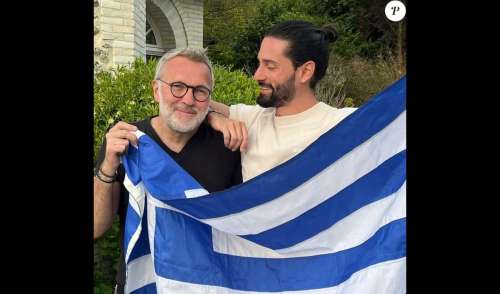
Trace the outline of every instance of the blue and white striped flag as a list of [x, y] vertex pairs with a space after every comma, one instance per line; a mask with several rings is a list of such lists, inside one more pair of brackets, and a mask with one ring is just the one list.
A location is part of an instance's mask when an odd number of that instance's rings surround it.
[[127, 175], [124, 183], [130, 193], [125, 232], [125, 242], [127, 271], [126, 288], [127, 293], [305, 293], [406, 293], [406, 77], [403, 78], [372, 99], [318, 139], [296, 157], [242, 184], [223, 191], [209, 194], [147, 135], [140, 136], [138, 148], [130, 148], [123, 160]]

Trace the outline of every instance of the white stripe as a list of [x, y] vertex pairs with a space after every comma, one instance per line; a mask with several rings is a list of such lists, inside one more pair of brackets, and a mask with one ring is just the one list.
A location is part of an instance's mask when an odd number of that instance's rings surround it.
[[245, 293], [264, 294], [289, 293], [298, 294], [394, 294], [402, 294], [406, 292], [406, 257], [395, 260], [392, 260], [376, 264], [361, 270], [355, 273], [348, 279], [342, 283], [336, 286], [327, 288], [298, 291], [267, 292], [242, 291], [221, 287], [195, 284], [167, 279], [162, 277], [158, 277], [157, 282], [157, 294], [181, 293], [186, 294], [241, 294]]
[[[297, 256], [304, 256], [338, 252], [347, 249], [360, 245], [370, 238], [382, 227], [393, 221], [401, 219], [406, 217], [406, 182], [404, 182], [400, 189], [396, 192], [389, 196], [369, 204], [345, 217], [330, 228], [311, 238], [291, 247], [279, 250], [277, 251], [282, 254], [293, 254]], [[335, 240], [339, 242], [331, 242]]]
[[[406, 149], [406, 111], [401, 114], [385, 128], [371, 138], [348, 153], [311, 179], [295, 189], [274, 200], [238, 213], [222, 217], [200, 220], [221, 231], [237, 235], [257, 234], [275, 227], [293, 219], [328, 199], [393, 156]], [[374, 150], [379, 151], [374, 154]]]
[[[147, 214], [148, 234], [148, 238], [150, 249], [150, 253], [153, 257], [155, 252], [154, 250], [155, 248], [154, 243], [155, 245], [155, 238], [154, 240], [155, 235], [156, 225], [156, 211], [155, 206], [150, 203], [150, 201], [147, 201], [147, 209], [148, 210]], [[148, 196], [147, 200], [151, 197]]]
[[[137, 130], [134, 132], [138, 140], [140, 140], [138, 139], [144, 135], [146, 134], [139, 130]], [[137, 149], [138, 149], [138, 146], [133, 144], [130, 144]]]
[[159, 200], [153, 196], [153, 195], [148, 192], [146, 192], [148, 205], [149, 204], [154, 205], [155, 207], [167, 209], [183, 214], [192, 218], [200, 221], [203, 222], [203, 220], [201, 220], [192, 216], [191, 215], [180, 210], [167, 204], [166, 204], [160, 200]]
[[247, 257], [266, 258], [285, 258], [310, 256], [333, 253], [357, 246], [363, 243], [371, 237], [382, 227], [390, 222], [406, 217], [406, 181], [398, 191], [384, 198], [369, 204], [357, 210], [344, 218], [329, 228], [310, 238], [289, 248], [277, 250], [273, 250], [254, 243], [238, 236], [226, 234], [212, 228], [212, 238], [214, 251], [224, 254]]
[[[137, 258], [127, 264], [127, 280], [125, 287], [125, 292], [127, 294], [156, 281], [156, 276], [154, 272], [153, 264], [152, 260], [152, 256], [150, 254]], [[128, 273], [133, 273], [129, 275]]]
[[185, 190], [185, 194], [186, 198], [193, 198], [202, 196], [207, 195], [210, 193], [206, 190], [202, 188], [198, 189]]
[[151, 283], [156, 281], [156, 275], [154, 269], [154, 264], [152, 260], [154, 255], [154, 246], [151, 244], [154, 244], [154, 233], [156, 225], [156, 213], [155, 208], [148, 200], [148, 211], [147, 215], [148, 229], [148, 236], [150, 248], [150, 254], [137, 258], [131, 261], [127, 265], [127, 269], [126, 282], [125, 293], [129, 293], [135, 290], [145, 286]]
[[138, 185], [134, 185], [130, 180], [125, 174], [124, 185], [129, 192], [129, 204], [132, 208], [139, 216], [141, 220], [132, 235], [125, 253], [125, 262], [128, 262], [131, 253], [140, 235], [142, 228], [142, 217], [144, 209], [145, 201], [144, 196], [145, 198], [145, 188], [142, 182], [138, 183]]
[[129, 203], [134, 210], [135, 210], [138, 215], [142, 215], [142, 214], [144, 210], [144, 198], [146, 193], [145, 192], [146, 190], [144, 185], [142, 181], [140, 182], [136, 185], [133, 184], [129, 178], [126, 174], [123, 183], [126, 188], [129, 192]]

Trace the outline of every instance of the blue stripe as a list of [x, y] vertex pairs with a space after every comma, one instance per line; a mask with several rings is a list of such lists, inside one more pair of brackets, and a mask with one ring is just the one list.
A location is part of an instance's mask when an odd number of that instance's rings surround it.
[[[141, 232], [137, 241], [134, 247], [131, 252], [128, 262], [145, 255], [150, 254], [150, 250], [148, 233], [147, 212], [147, 205], [145, 205], [144, 210], [143, 216], [141, 224]], [[127, 248], [129, 247], [124, 247]]]
[[[215, 218], [239, 212], [267, 202], [277, 198], [300, 185], [321, 171], [383, 129], [401, 114], [405, 110], [406, 92], [405, 82], [407, 78], [403, 78], [342, 121], [336, 126], [324, 134], [315, 142], [294, 158], [260, 175], [245, 183], [220, 192], [213, 193], [208, 196], [186, 199], [167, 200], [181, 197], [168, 197], [153, 192], [158, 187], [162, 186], [166, 194], [168, 189], [175, 187], [184, 176], [179, 176], [180, 171], [176, 171], [175, 177], [169, 180], [168, 185], [162, 185], [162, 178], [158, 177], [146, 176], [152, 180], [146, 184], [149, 191], [156, 197], [174, 207], [190, 214], [199, 219]], [[142, 147], [138, 150], [146, 154], [143, 158], [149, 157], [154, 150]], [[147, 167], [149, 172], [154, 172], [161, 164], [153, 164], [157, 167]], [[174, 165], [169, 167], [165, 163], [162, 167], [170, 170]], [[164, 159], [158, 158], [154, 160], [163, 163]], [[164, 157], [168, 157], [165, 153], [160, 152]]]
[[158, 230], [155, 235], [155, 247], [162, 250], [156, 249], [154, 259], [156, 273], [165, 278], [192, 283], [218, 286], [245, 291], [260, 291], [264, 292], [289, 291], [316, 289], [335, 286], [345, 281], [354, 273], [369, 266], [382, 262], [401, 258], [406, 255], [406, 218], [394, 221], [379, 229], [369, 240], [358, 246], [336, 253], [305, 257], [277, 259], [242, 257], [217, 253], [212, 250], [211, 231], [210, 227], [173, 211], [157, 208], [156, 213]]
[[122, 161], [128, 177], [133, 184], [136, 185], [140, 182], [141, 178], [140, 174], [139, 161], [140, 152], [135, 148], [128, 148], [127, 151], [126, 156], [122, 155], [121, 158]]
[[157, 294], [156, 285], [155, 283], [150, 283], [152, 284], [149, 284], [136, 290], [131, 292], [131, 294]]
[[184, 191], [194, 189], [199, 189], [203, 187], [190, 175], [184, 170], [152, 139], [148, 135], [144, 135], [139, 138], [139, 162], [141, 177], [144, 184], [149, 192], [157, 198], [165, 200], [172, 199], [186, 199]]
[[273, 249], [280, 249], [289, 247], [308, 239], [329, 228], [339, 221], [353, 212], [371, 203], [379, 200], [396, 192], [402, 185], [406, 178], [406, 151], [402, 151], [380, 165], [375, 169], [326, 201], [296, 218], [272, 229], [255, 235], [247, 235], [242, 237], [260, 245]]
[[124, 243], [125, 247], [123, 248], [128, 248], [132, 236], [140, 225], [141, 218], [129, 204], [127, 208], [126, 219], [126, 221], [124, 231]]

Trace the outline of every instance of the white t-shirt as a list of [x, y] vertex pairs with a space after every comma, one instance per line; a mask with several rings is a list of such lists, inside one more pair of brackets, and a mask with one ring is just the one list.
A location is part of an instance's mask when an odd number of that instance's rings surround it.
[[275, 107], [263, 108], [257, 105], [250, 105], [238, 104], [230, 106], [230, 118], [241, 121], [245, 123], [248, 131], [248, 144], [247, 151], [241, 154], [243, 181], [246, 181], [292, 158], [302, 151], [324, 133], [340, 122], [343, 119], [357, 109], [355, 108], [346, 108], [338, 109], [330, 106], [322, 102], [320, 102], [305, 111], [298, 114], [285, 116], [275, 116]]

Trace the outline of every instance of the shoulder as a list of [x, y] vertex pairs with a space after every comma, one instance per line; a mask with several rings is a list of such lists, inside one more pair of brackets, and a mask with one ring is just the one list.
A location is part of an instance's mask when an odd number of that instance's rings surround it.
[[230, 114], [229, 118], [232, 119], [241, 121], [245, 123], [249, 128], [259, 117], [267, 115], [274, 116], [275, 109], [274, 107], [264, 108], [258, 105], [235, 104], [230, 106]]
[[259, 113], [263, 113], [268, 112], [273, 110], [275, 108], [264, 108], [258, 105], [257, 105], [236, 104], [232, 105], [231, 105], [229, 109], [230, 113], [230, 118], [235, 118], [241, 116], [258, 115]]
[[318, 103], [318, 107], [319, 111], [324, 112], [324, 113], [337, 118], [344, 118], [354, 112], [358, 108], [347, 107], [343, 108], [339, 108], [333, 107], [323, 102], [319, 102], [321, 103]]

